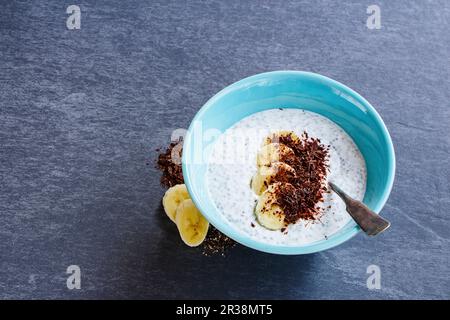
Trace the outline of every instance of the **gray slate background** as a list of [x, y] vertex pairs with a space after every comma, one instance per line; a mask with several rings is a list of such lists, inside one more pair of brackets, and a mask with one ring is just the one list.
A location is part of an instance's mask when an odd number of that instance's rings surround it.
[[[450, 188], [449, 184], [450, 126], [449, 54], [450, 50], [450, 3], [445, 1], [322, 1], [84, 1], [64, 1], [0, 1], [0, 298], [270, 298], [290, 299], [345, 298], [382, 299], [389, 298], [450, 298], [450, 286]], [[228, 84], [255, 73], [280, 69], [306, 70], [323, 74], [342, 82], [359, 92], [375, 106], [387, 124], [395, 144], [397, 159], [397, 174], [393, 191], [383, 213], [393, 224], [389, 231], [375, 239], [358, 236], [335, 249], [307, 256], [275, 256], [261, 253], [239, 246], [226, 257], [203, 257], [198, 250], [187, 248], [179, 239], [175, 227], [164, 215], [160, 203], [164, 190], [159, 184], [159, 173], [153, 166], [157, 147], [167, 145], [172, 129], [186, 128], [197, 111], [208, 98]], [[382, 290], [369, 291], [366, 287], [366, 267], [372, 264], [380, 265], [382, 275]], [[79, 4], [82, 10], [81, 30], [67, 30], [65, 9], [71, 4]], [[82, 290], [66, 289], [66, 267], [72, 264], [80, 265], [82, 273]], [[382, 30], [369, 30], [366, 26], [367, 6], [375, 3], [381, 6]]]

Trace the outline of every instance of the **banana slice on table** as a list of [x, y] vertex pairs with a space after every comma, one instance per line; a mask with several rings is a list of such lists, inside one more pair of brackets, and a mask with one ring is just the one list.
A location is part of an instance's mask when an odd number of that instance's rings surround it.
[[193, 247], [197, 246], [201, 244], [205, 238], [207, 234], [209, 226], [209, 222], [204, 218], [194, 204], [191, 199], [186, 199], [179, 205], [176, 211], [176, 224], [182, 239], [187, 245]]
[[289, 182], [295, 175], [295, 169], [289, 165], [285, 163], [281, 162], [275, 162], [268, 166], [260, 166], [256, 173], [253, 177], [251, 182], [251, 186], [254, 192], [259, 195], [265, 191], [272, 183], [279, 182]]
[[299, 137], [292, 131], [278, 131], [272, 133], [264, 139], [263, 145], [267, 145], [273, 143], [277, 143], [284, 142], [281, 140], [289, 138], [296, 143], [300, 141]]
[[186, 184], [178, 184], [168, 189], [165, 194], [162, 201], [164, 209], [168, 217], [175, 223], [175, 218], [177, 209], [180, 204], [186, 199], [190, 199], [190, 196], [185, 185]]
[[264, 227], [271, 230], [278, 230], [284, 227], [285, 225], [284, 221], [285, 217], [283, 210], [276, 202], [276, 196], [275, 191], [278, 184], [277, 183], [269, 186], [269, 187], [259, 198], [257, 204], [255, 208], [255, 212], [258, 222]]
[[275, 162], [279, 162], [288, 157], [294, 156], [294, 151], [286, 145], [278, 143], [271, 143], [263, 146], [260, 150], [257, 155], [257, 166], [270, 166], [270, 164]]

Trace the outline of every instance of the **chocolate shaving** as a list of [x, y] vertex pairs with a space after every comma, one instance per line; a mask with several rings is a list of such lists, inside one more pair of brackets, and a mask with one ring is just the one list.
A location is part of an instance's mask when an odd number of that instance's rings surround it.
[[[290, 165], [295, 171], [295, 176], [278, 177], [277, 180], [287, 183], [277, 183], [274, 193], [276, 198], [276, 203], [283, 209], [286, 225], [296, 223], [299, 219], [308, 220], [317, 220], [321, 213], [320, 206], [316, 205], [323, 200], [323, 195], [327, 189], [325, 184], [328, 168], [329, 146], [322, 145], [319, 139], [309, 137], [305, 131], [299, 138], [292, 136], [292, 133], [272, 136], [271, 141], [286, 145], [294, 151], [295, 156], [285, 158], [282, 161]], [[282, 175], [286, 172], [280, 171], [277, 175]]]
[[[183, 184], [184, 180], [182, 172], [181, 160], [182, 152], [182, 138], [169, 144], [166, 150], [161, 152], [161, 149], [155, 150], [160, 153], [157, 160], [157, 167], [163, 172], [160, 180], [162, 185], [168, 188], [178, 184]], [[207, 236], [201, 246], [203, 254], [207, 256], [218, 254], [224, 256], [227, 250], [235, 246], [236, 242], [222, 233], [211, 225], [210, 225]], [[177, 159], [173, 159], [171, 155], [175, 155]]]
[[236, 242], [222, 233], [211, 225], [210, 225], [208, 233], [202, 245], [202, 251], [203, 255], [208, 256], [219, 254], [224, 256], [227, 251], [236, 245]]
[[[160, 180], [161, 184], [169, 188], [177, 184], [183, 184], [184, 182], [182, 171], [181, 163], [182, 149], [182, 140], [181, 138], [177, 141], [171, 142], [166, 151], [159, 154], [157, 162], [157, 167], [162, 171], [162, 175]], [[178, 159], [172, 159], [172, 155], [176, 155]], [[156, 150], [159, 151], [159, 149]]]

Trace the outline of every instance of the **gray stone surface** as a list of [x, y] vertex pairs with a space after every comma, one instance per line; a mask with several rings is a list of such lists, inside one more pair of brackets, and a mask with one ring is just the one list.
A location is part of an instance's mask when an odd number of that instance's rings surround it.
[[[449, 1], [376, 1], [382, 11], [382, 30], [368, 30], [366, 8], [375, 1], [352, 1], [345, 4], [337, 1], [82, 1], [35, 2], [1, 1], [0, 10], [0, 298], [234, 298], [327, 299], [450, 298], [449, 229], [450, 185], [449, 181], [450, 127], [449, 53], [450, 5]], [[360, 235], [333, 250], [306, 256], [278, 256], [261, 253], [239, 246], [226, 257], [206, 257], [182, 244], [172, 223], [164, 216], [160, 203], [164, 190], [159, 184], [159, 173], [153, 166], [157, 147], [167, 144], [172, 129], [186, 127], [199, 108], [209, 97], [228, 84], [255, 73], [280, 69], [307, 70], [327, 75], [357, 90], [375, 106], [385, 120], [395, 144], [397, 159], [397, 176], [391, 196], [382, 213], [392, 221], [392, 229], [373, 240]], [[382, 275], [382, 290], [369, 291], [366, 287], [366, 267], [372, 264], [380, 265]], [[74, 2], [82, 7], [81, 30], [67, 30], [65, 9]], [[66, 267], [72, 264], [80, 265], [82, 273], [82, 290], [66, 289]]]

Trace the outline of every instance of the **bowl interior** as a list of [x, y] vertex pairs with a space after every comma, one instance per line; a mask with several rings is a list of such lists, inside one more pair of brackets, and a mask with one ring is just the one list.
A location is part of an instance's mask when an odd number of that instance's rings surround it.
[[331, 79], [313, 73], [294, 71], [278, 71], [261, 74], [244, 79], [229, 86], [217, 94], [204, 105], [193, 120], [185, 138], [183, 153], [183, 173], [187, 187], [197, 207], [214, 226], [224, 233], [245, 245], [266, 252], [285, 254], [299, 254], [320, 251], [337, 245], [347, 240], [359, 232], [358, 226], [352, 221], [328, 239], [300, 246], [267, 245], [254, 240], [236, 229], [226, 221], [208, 197], [205, 180], [208, 152], [218, 136], [204, 138], [197, 132], [204, 132], [210, 129], [217, 129], [223, 132], [241, 119], [259, 111], [276, 108], [299, 108], [315, 112], [324, 116], [335, 122], [351, 136], [365, 158], [367, 170], [367, 184], [364, 203], [376, 212], [380, 212], [388, 197], [393, 183], [395, 167], [394, 151], [389, 134], [381, 118], [370, 104], [358, 94], [349, 88]]

